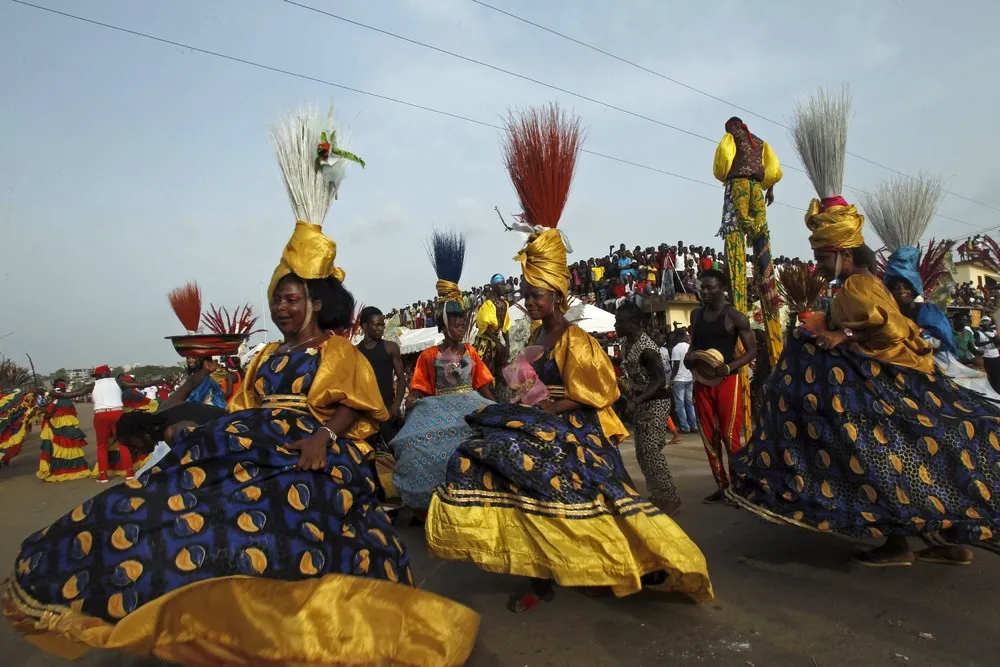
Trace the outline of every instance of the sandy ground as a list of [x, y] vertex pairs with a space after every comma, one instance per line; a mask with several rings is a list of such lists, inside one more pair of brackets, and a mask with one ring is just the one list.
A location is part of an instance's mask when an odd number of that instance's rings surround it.
[[[685, 443], [667, 448], [668, 458], [686, 504], [676, 519], [706, 554], [717, 597], [715, 604], [699, 606], [677, 597], [645, 592], [625, 599], [592, 599], [572, 590], [560, 589], [555, 601], [524, 615], [513, 615], [503, 608], [509, 592], [525, 585], [514, 578], [484, 573], [467, 564], [436, 561], [427, 554], [420, 529], [402, 528], [419, 585], [462, 602], [482, 613], [482, 625], [470, 666], [483, 667], [710, 665], [745, 667], [928, 665], [940, 666], [999, 665], [1000, 658], [993, 640], [1000, 628], [996, 612], [1000, 561], [981, 551], [970, 568], [927, 565], [879, 570], [852, 565], [849, 558], [856, 545], [833, 537], [763, 523], [750, 514], [723, 506], [702, 504], [700, 499], [714, 489], [699, 440], [689, 435]], [[102, 489], [92, 480], [50, 484], [35, 479], [38, 441], [34, 435], [12, 465], [0, 472], [0, 506], [2, 513], [0, 568], [13, 562], [21, 540]], [[0, 624], [0, 665], [7, 667], [42, 667], [64, 663], [30, 646], [4, 623]], [[163, 662], [94, 651], [77, 663], [86, 667], [155, 667]], [[630, 443], [621, 448], [636, 481], [641, 482]], [[88, 428], [88, 455], [93, 463], [93, 437]], [[81, 419], [89, 427], [89, 406], [82, 406]]]

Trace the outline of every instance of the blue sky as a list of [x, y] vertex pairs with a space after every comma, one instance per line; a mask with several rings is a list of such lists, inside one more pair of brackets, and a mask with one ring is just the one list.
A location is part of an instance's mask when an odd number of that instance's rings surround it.
[[[1, 301], [0, 352], [18, 360], [30, 352], [40, 369], [176, 360], [165, 336], [181, 332], [164, 295], [185, 280], [198, 280], [208, 301], [218, 304], [261, 303], [261, 294], [294, 222], [269, 144], [267, 128], [281, 114], [304, 103], [335, 104], [368, 168], [350, 173], [325, 223], [357, 299], [386, 309], [432, 295], [434, 279], [422, 245], [431, 228], [457, 226], [470, 235], [464, 284], [483, 283], [496, 271], [512, 273], [520, 239], [502, 232], [492, 207], [514, 214], [518, 203], [502, 166], [496, 130], [66, 19], [6, 1], [0, 4], [0, 109], [0, 225], [4, 251]], [[850, 1], [806, 2], [717, 2], [492, 0], [495, 5], [637, 62], [775, 120], [787, 121], [795, 102], [821, 85], [852, 84], [855, 115], [849, 150], [911, 174], [927, 171], [943, 175], [957, 193], [1000, 207], [996, 174], [1000, 6], [986, 0], [949, 5], [923, 0]], [[710, 182], [713, 143], [275, 0], [161, 2], [37, 0], [44, 6], [496, 124], [510, 107], [557, 100], [580, 115], [589, 133], [584, 147]], [[717, 140], [726, 119], [736, 113], [773, 146], [785, 165], [798, 165], [785, 129], [464, 0], [308, 0], [310, 5], [509, 69]], [[584, 154], [562, 223], [580, 258], [602, 253], [610, 243], [650, 245], [665, 241], [715, 245], [722, 191]], [[812, 193], [805, 175], [787, 168], [776, 197], [793, 208], [772, 206], [769, 220], [776, 254], [808, 253], [802, 215]], [[1000, 224], [1000, 211], [948, 196], [939, 212], [979, 227]], [[889, 172], [849, 157], [845, 182], [871, 188]], [[964, 236], [975, 228], [938, 217], [930, 234]]]

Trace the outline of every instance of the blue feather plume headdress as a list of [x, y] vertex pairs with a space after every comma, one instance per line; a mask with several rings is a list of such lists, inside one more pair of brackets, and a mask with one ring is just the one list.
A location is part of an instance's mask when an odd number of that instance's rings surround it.
[[436, 285], [436, 289], [442, 311], [451, 314], [464, 314], [464, 307], [462, 293], [458, 285], [463, 271], [466, 252], [466, 242], [465, 235], [453, 230], [444, 232], [435, 230], [432, 234], [427, 246], [427, 251], [438, 279]]

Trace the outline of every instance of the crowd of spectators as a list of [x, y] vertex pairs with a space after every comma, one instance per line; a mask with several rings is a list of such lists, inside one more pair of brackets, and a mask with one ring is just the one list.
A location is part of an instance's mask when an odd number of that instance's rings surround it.
[[[570, 292], [585, 303], [593, 304], [611, 312], [627, 300], [641, 306], [645, 299], [655, 295], [668, 299], [677, 298], [678, 294], [697, 294], [699, 287], [698, 274], [707, 269], [727, 270], [728, 257], [713, 247], [692, 246], [679, 242], [675, 245], [661, 244], [658, 248], [637, 246], [630, 250], [623, 243], [616, 249], [610, 245], [607, 255], [577, 261], [570, 265]], [[399, 316], [400, 324], [414, 329], [435, 326], [436, 297], [391, 310], [386, 317]], [[511, 304], [521, 299], [519, 277], [507, 277], [499, 289], [501, 295]], [[479, 306], [493, 287], [486, 285], [463, 292], [467, 311]], [[785, 266], [803, 264], [813, 267], [813, 261], [780, 256], [773, 259], [778, 272]], [[747, 291], [751, 302], [756, 298], [752, 287], [753, 265], [748, 255], [745, 260], [748, 280]]]

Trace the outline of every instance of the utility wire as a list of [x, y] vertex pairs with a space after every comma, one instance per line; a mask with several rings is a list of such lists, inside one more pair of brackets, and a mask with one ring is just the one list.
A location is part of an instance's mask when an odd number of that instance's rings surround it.
[[[213, 57], [312, 82], [431, 113], [500, 131], [506, 130], [502, 126], [394, 97], [340, 84], [316, 77], [199, 47], [135, 30], [83, 17], [21, 0], [10, 0], [15, 4], [114, 31], [185, 49]], [[717, 189], [719, 184], [687, 176], [631, 160], [582, 148], [581, 152], [611, 161], [690, 182]], [[774, 205], [801, 211], [801, 208], [777, 200]], [[964, 224], [975, 227], [969, 223], [951, 218], [945, 218]]]
[[[670, 82], [785, 129], [790, 130], [789, 126], [782, 122], [768, 117], [701, 89], [586, 42], [480, 0], [469, 0], [473, 3], [563, 39]], [[848, 151], [847, 155], [902, 176], [919, 181], [920, 179], [858, 154]], [[979, 201], [946, 189], [946, 194], [988, 208], [1000, 211], [1000, 206]]]
[[[706, 136], [615, 105], [550, 83], [479, 60], [380, 28], [292, 0], [282, 0], [282, 2], [364, 29], [371, 31], [424, 48], [473, 64], [554, 90], [604, 107], [637, 118], [695, 137], [714, 144], [716, 140]], [[978, 230], [982, 228], [972, 223], [942, 215], [935, 214], [943, 219], [960, 223]], [[786, 163], [785, 169], [806, 175], [806, 170]], [[867, 192], [860, 188], [845, 183], [845, 187], [858, 192]]]

